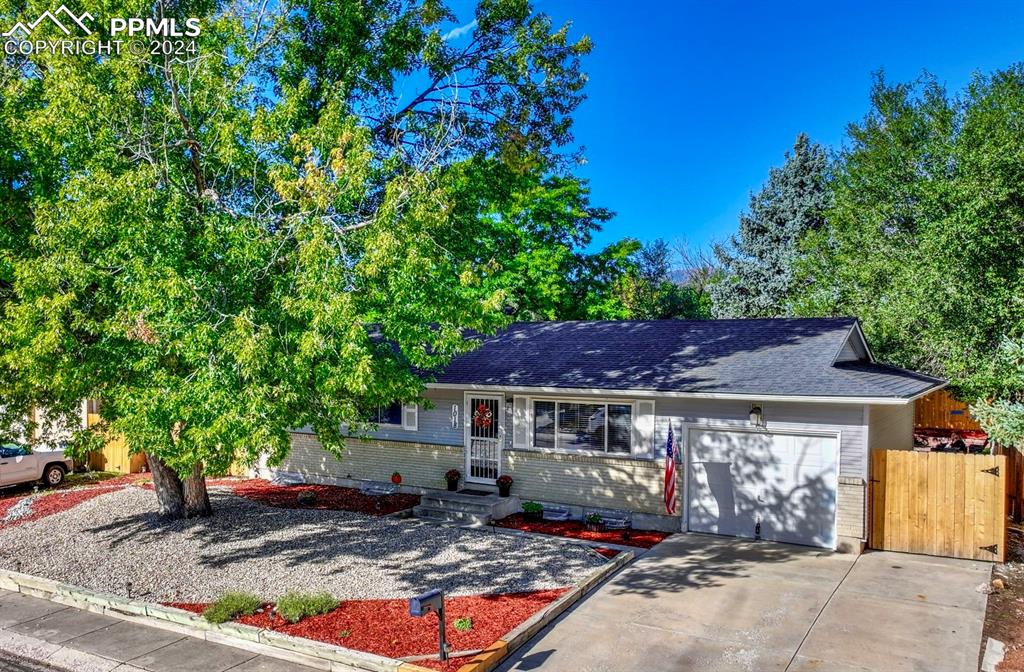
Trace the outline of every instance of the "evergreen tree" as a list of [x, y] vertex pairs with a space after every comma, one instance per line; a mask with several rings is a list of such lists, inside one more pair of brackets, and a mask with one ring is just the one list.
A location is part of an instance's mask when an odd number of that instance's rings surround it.
[[810, 141], [804, 133], [797, 137], [791, 153], [787, 152], [784, 166], [771, 168], [767, 182], [759, 193], [751, 196], [748, 211], [740, 216], [739, 230], [726, 245], [716, 245], [715, 253], [723, 268], [722, 278], [710, 287], [714, 317], [772, 317], [788, 315], [795, 286], [794, 266], [798, 255], [798, 242], [805, 232], [819, 229], [825, 222], [824, 214], [830, 199], [827, 181], [828, 160], [824, 148]]

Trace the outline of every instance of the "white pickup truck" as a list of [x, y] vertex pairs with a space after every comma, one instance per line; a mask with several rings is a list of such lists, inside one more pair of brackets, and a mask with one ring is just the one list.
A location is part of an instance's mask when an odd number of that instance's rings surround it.
[[42, 480], [46, 486], [58, 486], [64, 479], [65, 475], [73, 469], [73, 462], [71, 458], [66, 457], [63, 450], [44, 450], [34, 451], [27, 446], [15, 443], [0, 444], [0, 487]]

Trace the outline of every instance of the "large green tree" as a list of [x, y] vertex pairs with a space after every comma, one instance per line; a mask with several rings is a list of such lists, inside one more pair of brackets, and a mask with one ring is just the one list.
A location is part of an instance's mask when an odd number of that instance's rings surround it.
[[[102, 24], [111, 16], [201, 17], [203, 28], [195, 54], [87, 56], [40, 54], [4, 57], [0, 88], [0, 186], [5, 227], [0, 242], [0, 423], [8, 433], [31, 405], [72, 421], [82, 398], [102, 398], [102, 426], [75, 436], [80, 449], [96, 444], [100, 431], [116, 432], [149, 457], [161, 510], [169, 517], [209, 513], [204, 476], [267, 454], [275, 462], [289, 451], [289, 428], [311, 425], [327, 448], [341, 454], [347, 433], [363, 431], [366, 408], [393, 400], [416, 400], [424, 387], [419, 371], [436, 369], [468, 346], [463, 330], [494, 331], [517, 313], [555, 316], [583, 290], [544, 280], [554, 270], [575, 269], [586, 283], [608, 282], [578, 248], [608, 213], [590, 206], [586, 186], [570, 173], [577, 157], [570, 126], [586, 80], [579, 59], [591, 49], [587, 38], [576, 41], [523, 0], [481, 0], [468, 26], [438, 0], [300, 0], [278, 3], [112, 0], [94, 11]], [[6, 26], [51, 8], [43, 1], [0, 0], [0, 16]], [[100, 27], [88, 39], [108, 38]]]
[[975, 412], [1000, 441], [1024, 444], [1024, 340], [1024, 72], [1024, 67], [1018, 65], [987, 75], [979, 75], [953, 99], [931, 76], [914, 83], [891, 85], [878, 75], [871, 94], [871, 110], [861, 122], [851, 125], [834, 184], [835, 202], [827, 215], [828, 226], [810, 233], [804, 243], [802, 295], [796, 305], [801, 314], [850, 314], [859, 316], [876, 352], [887, 361], [949, 378], [957, 394], [975, 402]]
[[790, 314], [792, 300], [797, 291], [794, 271], [799, 253], [799, 241], [807, 232], [822, 228], [830, 196], [828, 184], [828, 159], [823, 147], [814, 143], [804, 134], [800, 133], [781, 167], [773, 167], [769, 172], [768, 180], [758, 193], [751, 195], [748, 210], [740, 216], [738, 232], [725, 245], [717, 245], [714, 250], [722, 269], [720, 278], [709, 287], [715, 317], [776, 317]]

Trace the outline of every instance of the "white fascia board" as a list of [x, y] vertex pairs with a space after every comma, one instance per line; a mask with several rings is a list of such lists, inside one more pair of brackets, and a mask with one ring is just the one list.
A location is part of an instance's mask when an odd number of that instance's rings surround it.
[[907, 402], [913, 402], [920, 398], [937, 391], [948, 387], [949, 383], [948, 381], [942, 381], [941, 383], [918, 394], [912, 397], [908, 398]]
[[426, 388], [432, 389], [495, 391], [520, 392], [535, 394], [590, 395], [637, 398], [648, 397], [709, 399], [758, 401], [849, 404], [906, 405], [921, 396], [940, 388], [931, 388], [912, 398], [882, 397], [855, 397], [746, 394], [724, 393], [681, 392], [637, 389], [623, 390], [502, 385], [458, 384], [447, 383], [427, 383]]

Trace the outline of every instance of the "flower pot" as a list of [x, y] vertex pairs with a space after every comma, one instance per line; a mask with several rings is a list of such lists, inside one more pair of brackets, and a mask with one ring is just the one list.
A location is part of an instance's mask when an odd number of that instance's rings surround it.
[[458, 490], [459, 480], [447, 480], [447, 490], [453, 492]]
[[511, 485], [503, 485], [505, 486], [499, 484], [498, 487], [500, 497], [509, 497], [510, 493]]
[[524, 512], [523, 514], [524, 520], [534, 522], [543, 520], [543, 511], [529, 512]]
[[604, 524], [600, 522], [585, 522], [585, 529], [590, 532], [600, 532], [604, 531]]

